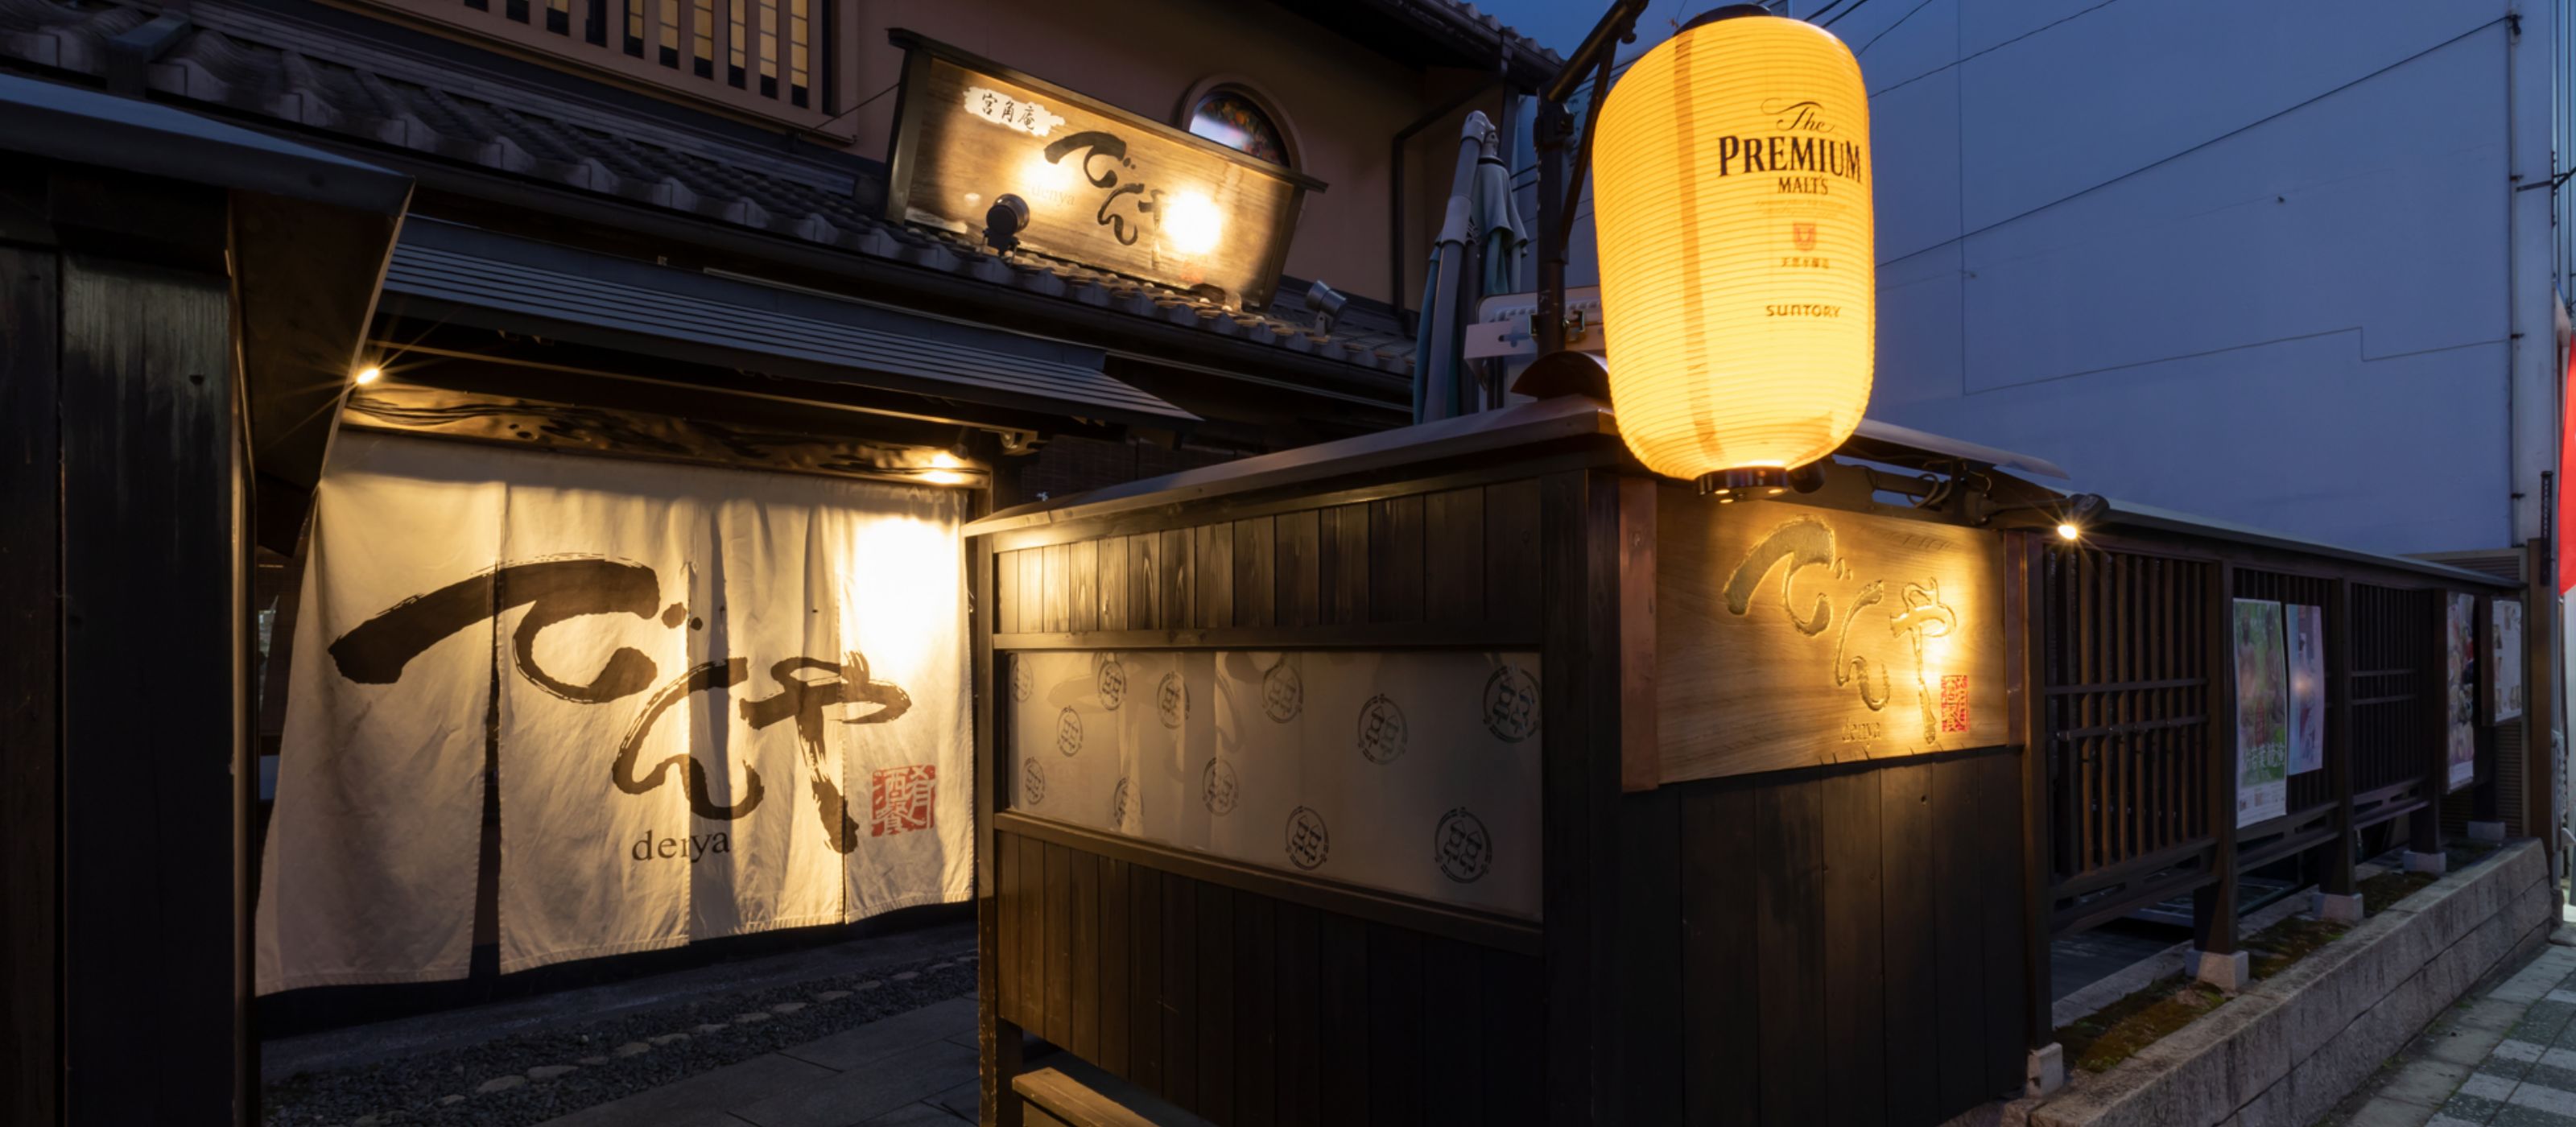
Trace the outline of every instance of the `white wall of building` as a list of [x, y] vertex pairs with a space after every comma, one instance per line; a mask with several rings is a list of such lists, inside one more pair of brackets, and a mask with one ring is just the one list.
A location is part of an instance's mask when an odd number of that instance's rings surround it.
[[[2540, 531], [2539, 473], [2555, 467], [2560, 363], [2552, 320], [2559, 237], [2546, 185], [2559, 118], [2553, 24], [2563, 0], [1791, 0], [1793, 15], [1816, 13], [1859, 54], [1872, 100], [1881, 303], [1874, 417], [2043, 456], [2071, 469], [2081, 489], [2371, 550], [2421, 552], [2508, 546]], [[1591, 279], [1588, 202], [1574, 239], [1577, 283]], [[1672, 30], [1659, 10], [1642, 27], [1637, 53]]]

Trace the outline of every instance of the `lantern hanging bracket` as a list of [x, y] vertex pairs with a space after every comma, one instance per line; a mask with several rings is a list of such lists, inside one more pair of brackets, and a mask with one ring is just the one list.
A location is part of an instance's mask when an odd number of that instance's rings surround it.
[[1563, 155], [1574, 126], [1565, 104], [1586, 77], [1594, 81], [1581, 134], [1583, 162], [1587, 163], [1593, 123], [1599, 113], [1619, 44], [1634, 41], [1634, 24], [1650, 5], [1650, 0], [1618, 0], [1567, 58], [1560, 72], [1542, 88], [1533, 130], [1539, 170], [1538, 261], [1536, 347], [1541, 357], [1565, 348], [1564, 283], [1572, 210], [1579, 197], [1583, 173], [1581, 161], [1569, 174]]

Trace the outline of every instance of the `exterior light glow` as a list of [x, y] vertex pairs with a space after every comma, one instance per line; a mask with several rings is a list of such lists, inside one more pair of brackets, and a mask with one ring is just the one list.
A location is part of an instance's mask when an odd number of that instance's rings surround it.
[[949, 451], [942, 450], [933, 453], [930, 459], [930, 466], [941, 469], [956, 469], [961, 468], [966, 464]]
[[2063, 540], [2072, 542], [2081, 538], [2081, 529], [2073, 523], [2061, 522], [2056, 527], [2057, 535]]
[[949, 485], [964, 484], [968, 479], [966, 475], [950, 470], [931, 470], [920, 474], [921, 479], [932, 484]]
[[1206, 254], [1216, 247], [1220, 239], [1223, 223], [1222, 213], [1210, 199], [1197, 193], [1182, 193], [1163, 204], [1163, 229], [1176, 250], [1186, 255]]
[[368, 366], [358, 371], [353, 378], [353, 382], [358, 385], [366, 385], [377, 381], [382, 375], [381, 368], [374, 366]]
[[1610, 92], [1600, 114], [1593, 167], [1604, 321], [1611, 331], [1609, 381], [1623, 439], [1648, 468], [1685, 481], [1746, 468], [1795, 469], [1828, 455], [1849, 437], [1863, 417], [1873, 378], [1875, 281], [1867, 98], [1858, 64], [1841, 40], [1800, 20], [1743, 14], [1692, 25], [1643, 56]]

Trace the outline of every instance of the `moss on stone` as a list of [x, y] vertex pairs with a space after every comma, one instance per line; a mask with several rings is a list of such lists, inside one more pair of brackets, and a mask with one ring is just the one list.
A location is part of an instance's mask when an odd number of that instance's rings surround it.
[[2365, 914], [2372, 915], [2398, 903], [2431, 884], [2438, 878], [2430, 874], [2397, 870], [2391, 870], [2359, 882], [2359, 890], [2362, 895]]
[[2254, 978], [2271, 978], [2350, 929], [2348, 925], [2336, 922], [2291, 917], [2244, 939], [2242, 945], [2249, 955]]
[[2145, 1047], [2223, 1004], [2228, 998], [2221, 990], [2180, 974], [2165, 977], [2088, 1016], [2054, 1032], [2068, 1059], [2081, 1069], [2097, 1073], [2106, 1071]]

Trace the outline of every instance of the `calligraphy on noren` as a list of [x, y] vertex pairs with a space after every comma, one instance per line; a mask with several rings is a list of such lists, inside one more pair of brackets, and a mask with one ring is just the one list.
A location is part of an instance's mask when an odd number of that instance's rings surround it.
[[[654, 688], [660, 670], [650, 656], [630, 647], [617, 647], [587, 682], [569, 682], [545, 668], [533, 654], [538, 635], [553, 625], [588, 615], [625, 614], [673, 628], [703, 626], [684, 603], [661, 604], [659, 576], [644, 564], [596, 556], [570, 555], [504, 564], [389, 607], [332, 642], [328, 650], [341, 676], [360, 684], [395, 684], [410, 661], [450, 635], [523, 606], [529, 608], [511, 636], [512, 666], [518, 675], [541, 690], [577, 705], [607, 705], [653, 689], [636, 714], [610, 765], [611, 781], [621, 794], [642, 795], [657, 789], [678, 769], [693, 813], [714, 820], [737, 820], [754, 811], [767, 795], [758, 770], [745, 766], [745, 786], [730, 804], [715, 802], [705, 766], [685, 750], [645, 766], [638, 762], [657, 721], [677, 703], [698, 692], [734, 689], [753, 679], [753, 664], [745, 657], [715, 657], [695, 664]], [[803, 751], [810, 794], [831, 846], [843, 855], [855, 850], [859, 838], [929, 827], [935, 773], [928, 768], [876, 772], [867, 829], [852, 817], [838, 783], [826, 773], [825, 724], [869, 725], [893, 722], [910, 710], [913, 700], [901, 686], [872, 678], [865, 655], [852, 651], [836, 661], [802, 655], [779, 658], [762, 668], [775, 693], [737, 702], [738, 715], [755, 731], [790, 721]]]

